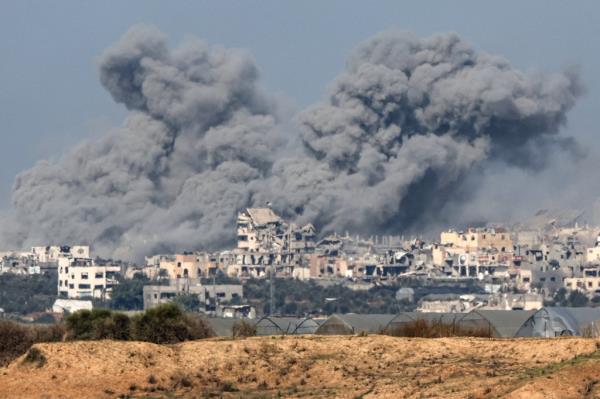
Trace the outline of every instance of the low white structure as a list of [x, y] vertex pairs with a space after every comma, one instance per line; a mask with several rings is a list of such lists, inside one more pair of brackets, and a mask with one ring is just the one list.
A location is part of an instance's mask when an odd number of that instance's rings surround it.
[[54, 302], [52, 309], [53, 313], [72, 313], [76, 312], [80, 310], [92, 310], [93, 306], [91, 300], [62, 299], [60, 298]]

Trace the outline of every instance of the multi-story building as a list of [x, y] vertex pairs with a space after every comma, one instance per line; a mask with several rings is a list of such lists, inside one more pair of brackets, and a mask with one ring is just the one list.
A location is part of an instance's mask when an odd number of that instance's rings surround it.
[[576, 276], [569, 277], [564, 279], [564, 287], [568, 290], [577, 290], [582, 291], [589, 294], [600, 294], [600, 266], [594, 267], [586, 267], [581, 270], [578, 270]]
[[92, 298], [109, 299], [113, 288], [117, 283], [116, 276], [120, 271], [120, 266], [108, 265], [96, 265], [92, 259], [86, 258], [72, 258], [62, 257], [58, 259], [58, 291], [59, 297], [68, 298]]
[[217, 304], [225, 302], [230, 302], [235, 299], [243, 299], [243, 286], [240, 284], [228, 284], [204, 285], [197, 282], [190, 282], [190, 280], [180, 279], [176, 280], [170, 280], [170, 285], [144, 286], [143, 290], [144, 306], [144, 310], [160, 304], [169, 302], [179, 295], [186, 294], [193, 294], [198, 296], [199, 302], [203, 308], [214, 308]]
[[465, 249], [471, 252], [475, 252], [484, 249], [493, 249], [503, 253], [507, 252], [512, 254], [513, 250], [513, 241], [510, 232], [503, 228], [470, 228], [465, 232], [459, 232], [452, 230], [441, 233], [441, 243], [442, 245]]
[[32, 247], [31, 252], [40, 263], [57, 263], [59, 258], [63, 257], [90, 258], [90, 247], [88, 246], [76, 245], [78, 246], [40, 246]]
[[271, 266], [279, 273], [291, 276], [295, 267], [304, 267], [303, 255], [314, 252], [315, 246], [315, 229], [313, 225], [309, 224], [301, 227], [284, 221], [270, 208], [249, 208], [238, 214], [237, 225], [237, 247], [233, 252], [236, 258], [234, 265], [230, 265], [229, 269], [239, 276], [249, 276], [258, 277], [267, 275]]

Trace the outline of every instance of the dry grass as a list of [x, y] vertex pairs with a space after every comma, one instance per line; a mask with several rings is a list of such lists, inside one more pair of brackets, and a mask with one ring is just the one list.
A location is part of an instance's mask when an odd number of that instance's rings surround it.
[[448, 337], [477, 337], [488, 338], [492, 337], [490, 328], [470, 328], [458, 325], [455, 323], [447, 323], [437, 320], [430, 321], [422, 319], [404, 323], [399, 327], [384, 331], [384, 334], [399, 337], [441, 338]]

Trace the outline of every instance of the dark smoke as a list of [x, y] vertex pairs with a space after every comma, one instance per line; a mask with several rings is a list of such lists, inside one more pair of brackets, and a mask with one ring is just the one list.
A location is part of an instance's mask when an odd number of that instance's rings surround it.
[[283, 150], [288, 122], [282, 118], [274, 100], [257, 88], [258, 69], [247, 53], [192, 40], [171, 51], [163, 34], [147, 27], [135, 27], [99, 58], [100, 80], [116, 101], [122, 103], [132, 112], [123, 125], [98, 142], [81, 144], [56, 163], [42, 162], [17, 177], [14, 189], [14, 210], [9, 224], [14, 230], [4, 229], [4, 242], [14, 245], [80, 242], [91, 242], [102, 255], [137, 259], [148, 252], [223, 247], [234, 239], [232, 226], [238, 209], [270, 200], [280, 212], [301, 222], [311, 221], [324, 230], [381, 231], [398, 233], [435, 220], [445, 203], [462, 194], [463, 181], [491, 162], [522, 168], [544, 168], [546, 153], [569, 141], [558, 134], [582, 89], [576, 72], [525, 74], [513, 68], [504, 58], [476, 52], [453, 33], [424, 38], [405, 33], [386, 33], [366, 41], [352, 54], [346, 69], [334, 82], [328, 99], [299, 114], [298, 136], [303, 148], [291, 154]]

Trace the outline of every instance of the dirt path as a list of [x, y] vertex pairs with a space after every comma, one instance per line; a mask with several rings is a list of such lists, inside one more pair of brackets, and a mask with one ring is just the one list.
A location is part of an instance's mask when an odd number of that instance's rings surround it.
[[242, 397], [246, 398], [283, 397], [395, 398], [403, 397], [486, 398], [498, 397], [523, 398], [545, 398], [596, 397], [600, 391], [596, 378], [600, 378], [600, 362], [597, 353], [597, 341], [591, 339], [519, 340], [502, 340], [463, 338], [415, 339], [380, 336], [356, 337], [307, 336], [303, 337], [269, 337], [240, 340], [209, 340], [189, 342], [171, 346], [160, 346], [147, 343], [102, 341], [47, 344], [36, 345], [33, 351], [0, 370], [0, 398], [105, 398], [124, 397], [151, 398]]

